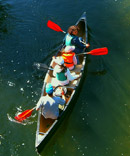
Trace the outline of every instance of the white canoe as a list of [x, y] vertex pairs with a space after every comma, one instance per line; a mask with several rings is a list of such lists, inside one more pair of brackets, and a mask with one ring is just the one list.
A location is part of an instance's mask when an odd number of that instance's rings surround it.
[[[46, 144], [59, 126], [61, 122], [65, 117], [68, 111], [69, 113], [72, 107], [73, 108], [75, 102], [74, 102], [77, 97], [77, 96], [79, 93], [79, 89], [82, 86], [86, 68], [86, 64], [87, 64], [86, 60], [86, 55], [79, 55], [79, 58], [80, 64], [76, 65], [75, 69], [72, 71], [70, 72], [74, 73], [82, 75], [81, 76], [78, 80], [74, 80], [70, 82], [70, 83], [67, 87], [67, 94], [66, 92], [67, 101], [64, 107], [59, 107], [60, 111], [60, 115], [58, 119], [56, 120], [49, 119], [45, 119], [41, 113], [41, 110], [38, 111], [38, 117], [36, 135], [35, 146], [38, 152], [41, 152]], [[78, 34], [78, 36], [82, 37], [86, 43], [88, 42], [87, 25], [86, 17], [86, 13], [84, 12], [83, 14], [77, 22], [76, 25], [80, 28]], [[45, 91], [45, 87], [47, 83], [51, 83], [54, 86], [56, 86], [56, 79], [57, 78], [53, 77], [53, 72], [52, 70], [48, 70], [45, 77], [42, 90], [42, 94], [40, 95], [46, 95]], [[56, 65], [51, 62], [50, 65], [50, 66], [54, 67]]]

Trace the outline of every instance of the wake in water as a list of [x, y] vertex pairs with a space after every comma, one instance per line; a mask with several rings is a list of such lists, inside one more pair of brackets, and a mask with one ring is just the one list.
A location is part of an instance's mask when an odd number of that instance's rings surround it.
[[27, 125], [27, 123], [21, 122], [18, 121], [14, 119], [8, 114], [7, 113], [8, 120], [10, 120], [12, 122], [19, 123], [17, 124]]
[[[14, 119], [14, 116], [13, 118], [8, 114], [7, 113], [8, 120], [12, 122], [13, 122], [24, 125], [30, 125], [34, 123], [36, 121], [30, 121], [33, 117], [34, 119], [36, 115], [37, 114], [31, 115], [31, 117], [27, 118], [29, 119], [24, 120], [21, 122]], [[17, 113], [16, 113], [15, 117], [16, 116], [21, 113], [21, 110]], [[18, 109], [19, 109], [19, 108], [18, 107]]]

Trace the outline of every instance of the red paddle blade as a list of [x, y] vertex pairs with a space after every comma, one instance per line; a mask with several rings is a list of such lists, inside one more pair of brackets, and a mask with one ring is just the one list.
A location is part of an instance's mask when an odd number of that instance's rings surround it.
[[33, 109], [29, 110], [27, 110], [16, 116], [15, 115], [15, 119], [21, 122], [22, 121], [31, 116]]
[[96, 55], [107, 55], [108, 53], [108, 48], [104, 47], [105, 48], [100, 48], [94, 49], [87, 53], [87, 54]]
[[63, 31], [58, 25], [53, 22], [49, 20], [48, 19], [47, 25], [48, 27], [58, 32], [63, 32]]

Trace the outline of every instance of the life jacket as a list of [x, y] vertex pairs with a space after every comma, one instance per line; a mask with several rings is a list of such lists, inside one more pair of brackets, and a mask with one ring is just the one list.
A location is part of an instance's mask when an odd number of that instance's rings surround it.
[[65, 38], [65, 45], [68, 46], [72, 46], [71, 41], [73, 38], [74, 37], [69, 34], [67, 34]]
[[66, 75], [65, 77], [66, 69], [64, 69], [60, 72], [55, 74], [57, 75], [56, 76], [57, 80], [62, 81], [68, 80], [67, 79]]
[[62, 52], [62, 56], [64, 60], [64, 65], [68, 68], [74, 66], [73, 60], [73, 56], [76, 54], [73, 52]]

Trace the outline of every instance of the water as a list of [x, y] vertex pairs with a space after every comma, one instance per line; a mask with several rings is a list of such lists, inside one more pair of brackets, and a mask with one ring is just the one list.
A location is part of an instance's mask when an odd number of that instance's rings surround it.
[[84, 84], [74, 108], [72, 112], [64, 122], [49, 142], [41, 154], [43, 156], [64, 156], [68, 155], [73, 156], [126, 156], [130, 155], [130, 103], [129, 105], [130, 97], [130, 74], [129, 70], [130, 64], [130, 47], [129, 43], [130, 25], [130, 2], [127, 0], [123, 1], [119, 0], [111, 0], [107, 1], [103, 0], [98, 1], [94, 0], [61, 1], [57, 0], [56, 1], [32, 0], [25, 1], [7, 0], [0, 0], [0, 102], [0, 156], [17, 156], [28, 155], [37, 156], [34, 146], [35, 142], [35, 135], [37, 120], [37, 114], [34, 110], [32, 117], [28, 119], [24, 125], [13, 122], [14, 116], [20, 111], [33, 108], [38, 100], [40, 96], [42, 84], [46, 71], [39, 72], [32, 66], [34, 62], [42, 62], [48, 64], [51, 58], [50, 58], [56, 51], [60, 45], [65, 34], [55, 32], [47, 28], [46, 24], [49, 19], [57, 23], [66, 32], [68, 27], [76, 22], [85, 10], [87, 13], [88, 24], [89, 32], [89, 42], [92, 49], [103, 47], [108, 47], [110, 53], [106, 56], [88, 56], [88, 69]]

